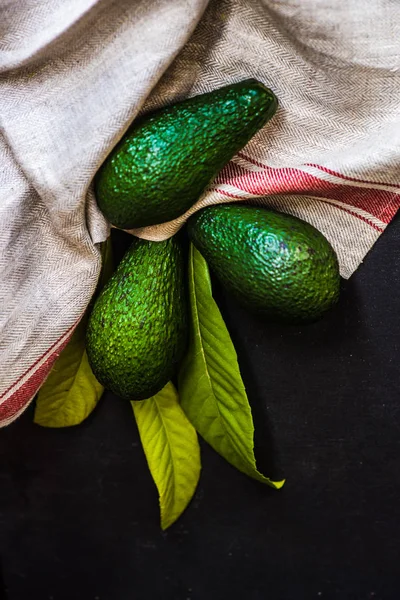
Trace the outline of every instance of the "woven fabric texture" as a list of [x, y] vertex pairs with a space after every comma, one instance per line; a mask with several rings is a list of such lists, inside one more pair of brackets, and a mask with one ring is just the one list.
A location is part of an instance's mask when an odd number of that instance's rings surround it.
[[[138, 114], [243, 78], [256, 77], [274, 90], [281, 104], [276, 116], [219, 175], [192, 210], [211, 203], [249, 200], [300, 216], [318, 227], [337, 249], [342, 275], [349, 278], [400, 207], [399, 161], [400, 151], [400, 4], [391, 0], [341, 0], [328, 4], [322, 0], [86, 0], [15, 0], [0, 4], [0, 284], [0, 426], [10, 423], [24, 410], [40, 386], [86, 308], [96, 286], [100, 267], [99, 243], [109, 235], [109, 225], [98, 211], [91, 185], [95, 171]], [[139, 236], [159, 241], [173, 234], [187, 218], [187, 214], [174, 222], [134, 231]]]

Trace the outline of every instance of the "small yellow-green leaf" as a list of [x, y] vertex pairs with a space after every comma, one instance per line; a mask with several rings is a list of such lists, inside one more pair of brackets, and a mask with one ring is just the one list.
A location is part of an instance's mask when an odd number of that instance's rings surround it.
[[[42, 426], [55, 428], [72, 426], [79, 424], [93, 411], [103, 392], [103, 387], [96, 379], [89, 364], [85, 348], [85, 340], [87, 321], [88, 317], [86, 313], [76, 328], [69, 342], [56, 361], [48, 377], [40, 389], [37, 396], [34, 418], [35, 423]], [[109, 238], [101, 246], [102, 267], [96, 292], [98, 293], [112, 275], [113, 265], [111, 239]]]
[[56, 361], [48, 377], [40, 389], [37, 397], [34, 418], [35, 423], [42, 426], [55, 428], [72, 426], [81, 423], [94, 409], [103, 392], [103, 386], [98, 382], [93, 374], [89, 364], [85, 348], [85, 338], [87, 319], [85, 315], [72, 335], [71, 339]]
[[227, 329], [217, 305], [212, 296], [211, 284], [207, 262], [192, 244], [189, 259], [189, 282], [191, 313], [191, 326], [189, 347], [179, 375], [179, 391], [182, 407], [191, 422], [203, 438], [230, 463], [244, 473], [279, 490], [285, 481], [272, 481], [257, 470], [254, 452], [254, 427], [251, 410], [239, 369], [236, 352]]
[[188, 420], [180, 406], [177, 392], [172, 383], [168, 383], [158, 394], [146, 400], [132, 403], [134, 413], [143, 447], [151, 474], [158, 489], [161, 515], [161, 526], [164, 530], [174, 523], [186, 508], [194, 493], [198, 483], [201, 468], [199, 443], [195, 429]]

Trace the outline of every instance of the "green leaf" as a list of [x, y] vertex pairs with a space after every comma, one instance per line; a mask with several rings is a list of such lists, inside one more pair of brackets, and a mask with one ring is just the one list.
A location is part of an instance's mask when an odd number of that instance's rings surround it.
[[203, 438], [230, 463], [242, 472], [277, 489], [283, 486], [284, 481], [275, 482], [266, 477], [257, 470], [254, 452], [254, 426], [250, 407], [240, 372], [235, 349], [217, 305], [213, 298], [209, 271], [206, 261], [195, 247], [191, 245], [189, 260], [189, 282], [191, 313], [191, 331], [189, 348], [179, 374], [179, 391], [182, 407], [191, 422]]
[[79, 424], [93, 411], [103, 392], [103, 386], [98, 382], [93, 374], [89, 364], [85, 348], [85, 339], [87, 319], [85, 315], [76, 328], [69, 342], [56, 361], [48, 377], [40, 389], [37, 397], [34, 418], [35, 423], [42, 426], [55, 428], [66, 427]]
[[174, 523], [186, 508], [194, 493], [198, 483], [201, 468], [199, 443], [195, 429], [188, 420], [180, 406], [177, 392], [172, 383], [168, 383], [158, 394], [146, 400], [138, 402], [133, 401], [132, 405], [142, 443], [150, 471], [159, 492], [161, 519], [161, 526], [164, 530]]
[[110, 236], [106, 241], [101, 244], [102, 268], [100, 274], [96, 292], [99, 293], [108, 281], [112, 275], [114, 270], [114, 265], [113, 252], [111, 238]]
[[[96, 379], [89, 364], [85, 347], [85, 339], [88, 316], [88, 311], [76, 328], [69, 342], [56, 361], [48, 377], [40, 389], [37, 396], [34, 418], [36, 424], [46, 427], [60, 428], [80, 424], [93, 410], [97, 404], [103, 392], [104, 388]], [[96, 293], [103, 287], [112, 273], [113, 265], [111, 241], [110, 237], [101, 247], [102, 261], [103, 262]]]

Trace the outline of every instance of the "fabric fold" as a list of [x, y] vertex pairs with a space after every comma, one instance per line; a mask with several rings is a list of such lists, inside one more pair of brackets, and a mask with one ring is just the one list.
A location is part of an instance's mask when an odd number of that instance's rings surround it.
[[397, 3], [375, 0], [366, 7], [364, 0], [338, 0], [332, 5], [311, 0], [276, 1], [272, 0], [126, 0], [48, 0], [39, 4], [33, 0], [16, 0], [0, 8], [0, 89], [1, 93], [0, 196], [0, 426], [9, 423], [21, 413], [37, 391], [86, 308], [95, 288], [100, 268], [98, 244], [108, 236], [109, 225], [97, 208], [91, 183], [97, 169], [137, 115], [241, 79], [255, 77], [273, 89], [281, 104], [275, 117], [217, 176], [192, 210], [175, 221], [132, 232], [148, 239], [164, 239], [179, 229], [192, 211], [216, 202], [250, 201], [300, 216], [318, 227], [336, 248], [343, 277], [351, 276], [400, 207], [399, 165], [400, 161], [400, 77], [397, 64], [400, 53], [400, 15]]

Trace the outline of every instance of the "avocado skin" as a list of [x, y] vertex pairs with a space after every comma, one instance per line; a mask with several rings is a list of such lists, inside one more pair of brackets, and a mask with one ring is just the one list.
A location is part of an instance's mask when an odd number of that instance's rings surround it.
[[175, 219], [191, 207], [197, 200], [206, 187], [222, 168], [276, 112], [277, 100], [272, 91], [256, 80], [249, 79], [186, 100], [135, 121], [133, 125], [101, 166], [95, 178], [95, 190], [98, 206], [105, 216], [114, 226], [124, 229], [129, 229], [157, 224]]
[[128, 400], [143, 400], [154, 395], [164, 387], [174, 374], [185, 347], [187, 326], [187, 311], [184, 280], [184, 261], [183, 250], [176, 237], [162, 242], [152, 242], [136, 239], [125, 255], [116, 271], [96, 301], [88, 323], [86, 344], [90, 365], [99, 382], [119, 396]]
[[338, 301], [340, 287], [340, 279], [338, 261], [334, 250], [324, 236], [313, 226], [295, 217], [265, 209], [236, 204], [210, 206], [193, 215], [188, 222], [188, 230], [190, 238], [221, 282], [238, 300], [241, 304], [253, 311], [267, 317], [294, 323], [316, 320]]

